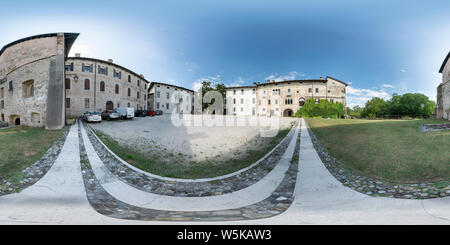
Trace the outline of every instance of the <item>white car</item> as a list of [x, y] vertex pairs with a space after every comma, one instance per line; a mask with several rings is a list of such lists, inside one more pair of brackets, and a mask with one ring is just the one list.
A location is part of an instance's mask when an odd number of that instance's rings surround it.
[[121, 119], [130, 119], [134, 118], [134, 108], [128, 107], [119, 107], [115, 109]]
[[85, 112], [83, 116], [83, 119], [87, 122], [100, 122], [102, 121], [101, 114], [98, 112]]

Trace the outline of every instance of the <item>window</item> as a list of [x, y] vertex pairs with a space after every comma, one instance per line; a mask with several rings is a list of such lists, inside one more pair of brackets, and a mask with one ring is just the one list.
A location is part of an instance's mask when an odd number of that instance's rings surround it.
[[253, 94], [257, 93], [256, 92], [255, 88], [254, 90], [253, 88]]
[[86, 90], [90, 90], [90, 80], [89, 79], [85, 79], [85, 83], [84, 88]]
[[241, 95], [245, 94], [244, 93], [244, 90], [242, 88], [241, 90]]
[[71, 79], [67, 78], [65, 80], [65, 89], [71, 89], [71, 85], [70, 80]]
[[82, 72], [87, 72], [92, 73], [93, 69], [93, 65], [85, 65], [83, 62], [82, 67]]
[[236, 90], [233, 90], [233, 95], [236, 95]]
[[34, 80], [30, 80], [25, 82], [22, 84], [22, 92], [23, 98], [33, 97], [34, 95]]
[[146, 101], [146, 97], [147, 97], [145, 93], [144, 95], [144, 101]]
[[0, 93], [0, 98], [3, 98], [4, 96], [4, 88], [1, 88]]
[[137, 99], [141, 98], [140, 97], [140, 93], [138, 91], [137, 93]]
[[98, 70], [98, 74], [107, 75], [107, 71], [106, 68], [101, 68], [99, 65]]
[[160, 92], [157, 92], [156, 95], [157, 98], [160, 98]]
[[106, 82], [102, 81], [100, 83], [100, 91], [103, 92], [105, 91], [105, 83]]
[[127, 95], [130, 96], [131, 96], [131, 89], [129, 87], [127, 90]]
[[278, 104], [278, 100], [276, 98], [275, 100], [275, 104]]
[[236, 104], [236, 99], [234, 97], [233, 102], [233, 104]]
[[4, 109], [4, 101], [2, 101], [4, 100], [0, 101], [0, 109]]
[[241, 106], [241, 112], [243, 112], [243, 108]]
[[345, 93], [345, 89], [346, 88], [342, 89], [342, 93]]
[[169, 110], [169, 103], [166, 103], [166, 109]]
[[166, 93], [166, 98], [169, 99], [170, 97], [170, 93]]
[[137, 80], [137, 86], [140, 87], [140, 80]]
[[280, 95], [280, 89], [273, 89], [272, 94], [275, 95]]
[[285, 100], [285, 104], [292, 104], [292, 99], [290, 98], [286, 99]]
[[90, 102], [89, 98], [85, 98], [84, 101], [84, 107], [86, 108], [90, 108]]
[[292, 92], [291, 91], [290, 87], [288, 90], [288, 93]]
[[65, 65], [65, 70], [67, 71], [71, 71], [71, 65]]
[[334, 103], [334, 99], [330, 99], [330, 102], [333, 103]]
[[127, 105], [127, 107], [130, 107], [130, 102], [128, 102]]
[[244, 100], [245, 99], [241, 98], [241, 104], [244, 104]]
[[236, 108], [233, 108], [233, 112], [236, 112]]
[[70, 108], [70, 98], [66, 98], [65, 101], [66, 106], [64, 107], [69, 108]]
[[268, 103], [269, 106], [271, 104], [271, 100], [269, 98]]
[[132, 76], [128, 75], [128, 82], [131, 83], [131, 77]]
[[257, 99], [253, 98], [252, 101], [253, 104], [255, 104], [255, 100]]
[[319, 88], [316, 88], [315, 91], [317, 93], [319, 93]]
[[158, 101], [156, 104], [156, 109], [159, 109], [160, 107], [160, 103]]
[[115, 94], [119, 94], [119, 86], [117, 83], [115, 86]]
[[113, 77], [116, 78], [121, 79], [121, 72], [117, 71], [114, 69], [114, 72]]
[[9, 91], [12, 91], [13, 89], [13, 81], [10, 81], [9, 84]]
[[308, 88], [308, 92], [311, 93], [312, 93], [312, 88]]

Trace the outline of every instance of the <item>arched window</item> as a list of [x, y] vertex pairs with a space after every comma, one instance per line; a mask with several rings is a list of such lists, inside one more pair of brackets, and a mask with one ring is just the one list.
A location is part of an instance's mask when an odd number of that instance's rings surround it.
[[30, 88], [30, 96], [34, 96], [34, 85], [31, 85]]
[[119, 94], [119, 86], [117, 83], [115, 86], [115, 93], [118, 94]]
[[137, 93], [137, 99], [141, 98], [140, 97], [140, 95], [138, 91]]
[[131, 82], [131, 77], [132, 76], [128, 75], [128, 82]]
[[90, 80], [89, 79], [85, 79], [85, 87], [84, 85], [85, 89], [86, 90], [90, 90]]
[[71, 89], [71, 83], [69, 78], [66, 78], [65, 81], [65, 89]]
[[100, 83], [100, 91], [103, 92], [105, 91], [105, 83], [106, 82], [102, 81]]
[[127, 91], [128, 96], [131, 96], [131, 89], [129, 87]]

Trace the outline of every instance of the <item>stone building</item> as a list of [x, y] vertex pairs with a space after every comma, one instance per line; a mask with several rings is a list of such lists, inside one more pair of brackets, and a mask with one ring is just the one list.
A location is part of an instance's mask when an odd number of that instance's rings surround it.
[[48, 129], [61, 129], [65, 124], [65, 116], [64, 109], [65, 105], [64, 90], [64, 62], [69, 52], [72, 45], [79, 34], [75, 33], [52, 33], [47, 34], [32, 36], [13, 42], [3, 47], [0, 51], [0, 121], [6, 121], [11, 125], [21, 125], [41, 127], [45, 126]]
[[194, 91], [189, 89], [178, 86], [167, 84], [165, 83], [153, 82], [149, 84], [148, 95], [147, 108], [155, 110], [162, 110], [164, 113], [169, 114], [175, 112], [175, 113], [188, 114], [194, 113]]
[[437, 88], [437, 95], [436, 114], [436, 118], [450, 120], [450, 52], [449, 52], [443, 62], [441, 66], [439, 71], [442, 75], [442, 82]]
[[305, 104], [306, 100], [313, 98], [318, 102], [321, 98], [333, 102], [339, 102], [346, 106], [346, 90], [347, 84], [337, 79], [328, 76], [324, 79], [312, 80], [294, 80], [277, 82], [269, 80], [265, 83], [257, 83], [253, 86], [235, 87], [231, 87], [227, 88], [226, 99], [226, 115], [245, 115], [268, 116], [279, 116], [290, 117], [300, 108]]
[[66, 78], [65, 81], [65, 90], [66, 94], [65, 101], [66, 115], [69, 117], [77, 117], [81, 115], [86, 111], [98, 111], [111, 110], [120, 107], [132, 107], [136, 110], [147, 110], [147, 91], [149, 83], [144, 77], [124, 67], [114, 64], [112, 60], [107, 61], [91, 58], [80, 57], [80, 54], [76, 54], [76, 57], [69, 57], [65, 63]]

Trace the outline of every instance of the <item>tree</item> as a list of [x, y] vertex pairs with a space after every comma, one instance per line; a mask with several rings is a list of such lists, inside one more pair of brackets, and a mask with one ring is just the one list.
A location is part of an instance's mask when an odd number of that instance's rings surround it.
[[379, 117], [386, 115], [387, 109], [387, 104], [383, 99], [376, 97], [366, 102], [365, 107], [362, 111], [361, 114], [362, 117], [374, 118]]
[[[226, 94], [226, 87], [224, 84], [220, 83], [216, 83], [213, 88], [210, 81], [202, 81], [202, 98], [204, 98], [205, 94], [210, 91], [215, 91], [219, 92], [222, 96], [222, 99], [224, 99]], [[213, 98], [211, 101], [211, 103], [204, 103], [202, 100], [202, 110], [204, 110], [210, 106], [211, 105], [215, 103], [215, 99]]]
[[340, 118], [344, 116], [344, 107], [342, 103], [334, 103], [330, 102], [327, 100], [320, 100], [316, 105], [315, 99], [311, 98], [305, 101], [305, 105], [301, 108], [295, 113], [295, 116], [300, 117], [311, 117], [334, 118]]

